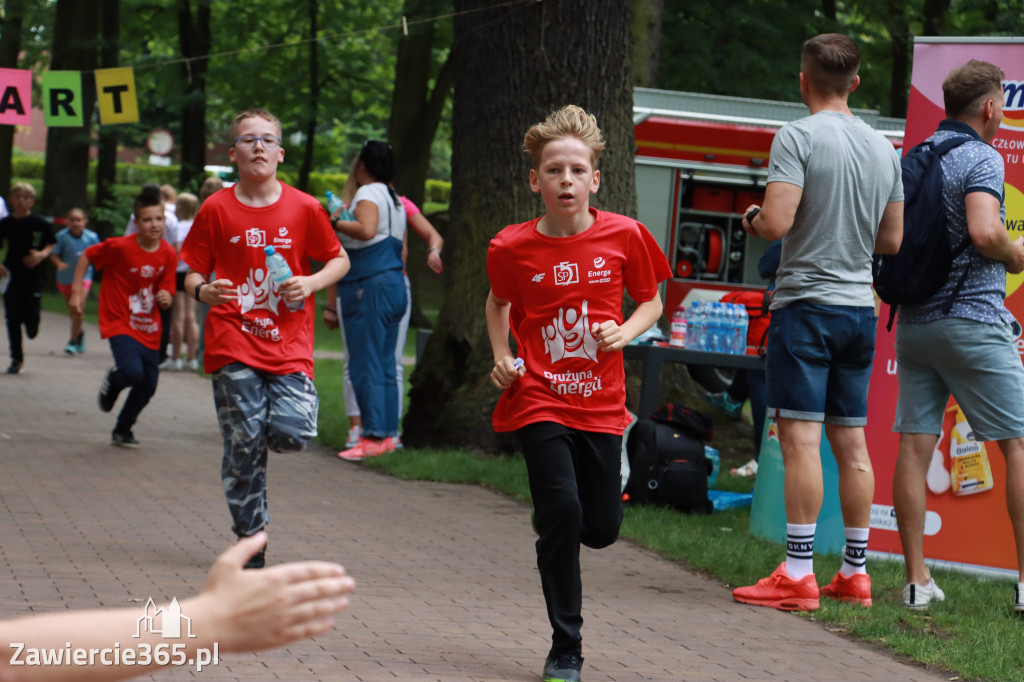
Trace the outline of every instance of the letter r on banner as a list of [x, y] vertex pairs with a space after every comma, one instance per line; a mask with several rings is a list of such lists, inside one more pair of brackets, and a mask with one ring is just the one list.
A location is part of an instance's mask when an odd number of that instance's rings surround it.
[[81, 73], [77, 71], [46, 71], [42, 76], [43, 105], [46, 127], [82, 127], [84, 123]]
[[95, 71], [96, 88], [100, 114], [100, 121], [102, 125], [139, 122], [139, 118], [133, 70], [130, 66], [110, 69], [100, 69]]
[[28, 70], [1, 68], [0, 73], [0, 124], [11, 125], [31, 125], [31, 96], [32, 72]]

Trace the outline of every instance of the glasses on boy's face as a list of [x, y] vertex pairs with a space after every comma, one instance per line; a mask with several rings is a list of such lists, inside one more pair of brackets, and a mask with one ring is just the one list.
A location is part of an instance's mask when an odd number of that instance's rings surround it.
[[241, 147], [248, 148], [254, 148], [259, 141], [265, 149], [275, 149], [281, 145], [281, 138], [274, 136], [259, 136], [245, 135], [236, 138], [235, 144]]

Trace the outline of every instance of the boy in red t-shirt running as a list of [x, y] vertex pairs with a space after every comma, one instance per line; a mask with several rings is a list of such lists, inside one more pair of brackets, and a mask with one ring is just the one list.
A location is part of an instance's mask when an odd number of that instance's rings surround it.
[[91, 264], [97, 271], [104, 270], [99, 299], [99, 322], [101, 337], [109, 340], [115, 364], [107, 373], [98, 396], [99, 407], [104, 412], [111, 411], [121, 391], [131, 387], [112, 433], [112, 445], [136, 449], [140, 445], [131, 432], [138, 416], [154, 394], [157, 386], [161, 327], [160, 307], [166, 309], [171, 305], [175, 291], [176, 252], [170, 244], [162, 240], [165, 223], [164, 207], [157, 197], [141, 194], [135, 199], [134, 210], [139, 231], [133, 235], [109, 239], [86, 249], [77, 261], [69, 305], [76, 314], [82, 314], [85, 295], [83, 280]]
[[[487, 263], [491, 286], [486, 305], [486, 320], [495, 363], [490, 379], [503, 392], [492, 418], [496, 432], [516, 431], [526, 462], [534, 507], [538, 566], [553, 633], [552, 645], [544, 667], [543, 680], [579, 680], [582, 666], [580, 544], [599, 549], [615, 542], [622, 519], [620, 460], [622, 434], [630, 419], [626, 410], [622, 348], [657, 321], [663, 311], [657, 284], [672, 275], [667, 261], [649, 231], [634, 219], [589, 208], [589, 195], [597, 191], [601, 173], [594, 168], [605, 145], [594, 116], [571, 104], [529, 129], [523, 144], [531, 159], [530, 188], [544, 199], [546, 213], [538, 219], [504, 228], [490, 243]], [[623, 288], [639, 304], [627, 320], [622, 314]], [[513, 357], [508, 340], [511, 329], [520, 357]]]
[[[350, 263], [331, 226], [327, 212], [316, 199], [277, 180], [276, 168], [284, 156], [279, 119], [263, 109], [249, 109], [239, 114], [231, 124], [229, 157], [237, 166], [240, 182], [211, 196], [202, 204], [179, 255], [190, 266], [185, 278], [185, 290], [197, 300], [211, 305], [205, 323], [204, 369], [212, 376], [214, 399], [224, 443], [221, 477], [236, 535], [240, 538], [256, 534], [268, 524], [266, 471], [268, 451], [303, 451], [317, 432], [318, 397], [313, 382], [313, 334], [315, 306], [311, 295], [346, 275]], [[278, 284], [268, 274], [264, 248], [271, 245], [287, 262], [294, 276]], [[266, 553], [262, 550], [248, 562], [250, 568], [263, 568]], [[312, 275], [310, 258], [325, 263], [322, 269]]]

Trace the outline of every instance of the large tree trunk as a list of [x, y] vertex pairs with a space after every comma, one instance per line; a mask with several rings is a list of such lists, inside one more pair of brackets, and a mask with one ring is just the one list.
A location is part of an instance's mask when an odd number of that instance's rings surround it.
[[950, 4], [950, 0], [924, 0], [923, 15], [922, 35], [927, 36], [940, 36], [944, 34], [946, 19]]
[[489, 0], [457, 0], [454, 49], [455, 93], [453, 116], [453, 190], [451, 200], [451, 221], [445, 253], [449, 287], [438, 324], [428, 344], [425, 358], [412, 377], [411, 407], [404, 423], [404, 437], [413, 445], [438, 444], [474, 447], [490, 451], [507, 447], [511, 439], [497, 439], [489, 418], [499, 395], [488, 379], [493, 363], [484, 320], [484, 304], [489, 288], [486, 266], [487, 243], [503, 226], [533, 218], [544, 210], [527, 185], [529, 163], [521, 148], [524, 132], [552, 110], [573, 102], [596, 114], [608, 145], [600, 163], [603, 183], [594, 203], [608, 210], [634, 215], [636, 200], [633, 165], [631, 5], [620, 0], [567, 0], [491, 9]]
[[53, 127], [48, 129], [43, 199], [39, 208], [40, 213], [51, 215], [62, 215], [71, 207], [82, 207], [86, 206], [91, 123], [95, 99], [95, 83], [89, 72], [95, 71], [97, 60], [97, 47], [98, 13], [91, 2], [57, 2], [51, 66], [51, 71], [68, 70], [84, 71], [81, 105], [85, 124], [81, 127]]
[[664, 10], [664, 0], [633, 0], [633, 27], [632, 31], [634, 51], [634, 86], [657, 88], [662, 40], [662, 29]]
[[211, 0], [197, 0], [197, 10], [194, 18], [190, 0], [181, 0], [178, 15], [179, 41], [182, 54], [188, 60], [182, 62], [182, 73], [185, 84], [185, 97], [180, 116], [181, 126], [181, 165], [179, 184], [181, 188], [197, 192], [205, 176], [206, 142], [206, 79], [209, 63], [206, 56], [210, 54], [212, 42], [210, 25], [211, 13]]
[[[21, 50], [21, 36], [23, 12], [23, 0], [9, 0], [6, 4], [6, 11], [0, 14], [0, 68], [17, 68], [19, 54]], [[0, 127], [0, 195], [6, 196], [12, 183], [12, 161], [14, 126], [4, 125]]]
[[904, 0], [888, 0], [888, 27], [891, 40], [892, 70], [890, 91], [889, 116], [901, 118], [906, 116], [909, 85], [909, 71], [910, 67], [911, 39], [908, 11]]
[[435, 37], [434, 22], [415, 23], [417, 19], [435, 16], [449, 5], [448, 0], [406, 0], [403, 12], [407, 19], [413, 22], [409, 27], [409, 35], [399, 38], [392, 101], [392, 110], [389, 126], [389, 138], [396, 157], [396, 174], [395, 185], [399, 192], [422, 208], [432, 145], [453, 81], [451, 53], [438, 71], [434, 64]]
[[[112, 209], [116, 200], [115, 191], [118, 136], [117, 126], [100, 126], [98, 138], [97, 168], [95, 206], [100, 209]], [[102, 0], [100, 64], [101, 68], [114, 68], [119, 64], [119, 18], [120, 0]], [[114, 226], [106, 211], [96, 212], [100, 217], [93, 221], [93, 227], [103, 239], [114, 235]]]

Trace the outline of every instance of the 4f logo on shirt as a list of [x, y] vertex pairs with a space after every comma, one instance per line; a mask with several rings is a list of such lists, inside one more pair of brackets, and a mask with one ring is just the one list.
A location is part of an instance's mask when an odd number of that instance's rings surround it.
[[246, 238], [246, 245], [250, 247], [262, 248], [266, 246], [266, 235], [265, 231], [255, 228], [250, 228], [245, 232]]
[[564, 261], [554, 266], [554, 279], [556, 285], [569, 285], [578, 283], [579, 279], [578, 264]]
[[530, 280], [536, 283], [540, 283], [544, 278], [545, 274], [543, 273], [539, 273], [534, 275]]

